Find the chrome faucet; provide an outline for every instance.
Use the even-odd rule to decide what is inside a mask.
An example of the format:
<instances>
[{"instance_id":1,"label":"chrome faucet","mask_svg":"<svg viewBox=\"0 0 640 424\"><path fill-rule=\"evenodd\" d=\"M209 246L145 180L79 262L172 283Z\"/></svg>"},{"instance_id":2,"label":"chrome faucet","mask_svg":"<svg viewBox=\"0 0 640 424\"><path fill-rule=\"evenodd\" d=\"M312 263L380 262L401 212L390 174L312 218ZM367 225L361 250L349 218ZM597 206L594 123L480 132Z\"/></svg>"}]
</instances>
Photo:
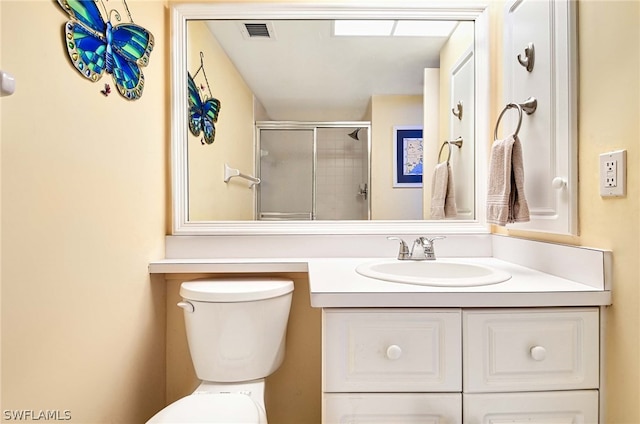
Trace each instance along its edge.
<instances>
[{"instance_id":1,"label":"chrome faucet","mask_svg":"<svg viewBox=\"0 0 640 424\"><path fill-rule=\"evenodd\" d=\"M404 240L398 237L392 236L390 236L386 239L393 240L398 240L399 242L399 250L397 258L399 260L408 260L411 258L411 254L409 250L408 246Z\"/></svg>"},{"instance_id":2,"label":"chrome faucet","mask_svg":"<svg viewBox=\"0 0 640 424\"><path fill-rule=\"evenodd\" d=\"M417 261L426 260L436 260L434 245L434 241L440 239L444 239L444 236L439 236L430 238L421 236L414 240L411 250L410 251L407 244L402 238L391 236L386 238L390 240L397 240L400 242L399 251L397 259L400 260L413 260Z\"/></svg>"}]
</instances>

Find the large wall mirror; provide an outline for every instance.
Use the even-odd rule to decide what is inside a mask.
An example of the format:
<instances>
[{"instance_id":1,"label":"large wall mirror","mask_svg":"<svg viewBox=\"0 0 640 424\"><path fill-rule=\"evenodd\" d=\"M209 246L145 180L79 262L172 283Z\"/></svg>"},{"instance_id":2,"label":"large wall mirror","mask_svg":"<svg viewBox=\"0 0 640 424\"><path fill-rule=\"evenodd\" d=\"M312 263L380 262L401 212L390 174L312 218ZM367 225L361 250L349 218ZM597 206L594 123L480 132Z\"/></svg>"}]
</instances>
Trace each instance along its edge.
<instances>
[{"instance_id":1,"label":"large wall mirror","mask_svg":"<svg viewBox=\"0 0 640 424\"><path fill-rule=\"evenodd\" d=\"M391 0L385 4L332 6L313 3L289 4L179 4L172 8L172 182L173 234L343 234L488 232L484 219L484 197L489 101L488 13L485 6L422 6ZM449 160L455 180L457 212L443 218L431 215L432 178L436 164ZM206 114L202 118L188 113L194 104ZM413 166L417 172L404 172L399 168ZM411 155L420 155L419 169ZM412 179L413 174L421 175L422 182ZM193 127L193 121L200 123L202 130Z\"/></svg>"}]
</instances>

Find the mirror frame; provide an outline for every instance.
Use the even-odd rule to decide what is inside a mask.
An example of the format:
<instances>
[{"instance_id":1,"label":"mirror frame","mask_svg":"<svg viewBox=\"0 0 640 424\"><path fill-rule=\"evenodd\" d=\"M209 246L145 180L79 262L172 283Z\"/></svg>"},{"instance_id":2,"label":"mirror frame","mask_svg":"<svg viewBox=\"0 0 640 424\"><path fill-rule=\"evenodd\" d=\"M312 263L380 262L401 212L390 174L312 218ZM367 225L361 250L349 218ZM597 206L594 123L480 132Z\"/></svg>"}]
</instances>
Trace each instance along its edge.
<instances>
[{"instance_id":1,"label":"mirror frame","mask_svg":"<svg viewBox=\"0 0 640 424\"><path fill-rule=\"evenodd\" d=\"M237 235L378 234L416 234L489 233L489 226L485 220L486 173L488 154L490 92L489 55L489 12L487 3L466 2L459 4L449 1L417 5L415 1L395 0L366 4L352 2L324 4L316 2L290 3L210 3L176 4L171 7L171 139L172 235ZM288 222L250 221L188 221L188 206L187 103L187 22L191 20L209 20L213 19L261 19L400 19L417 20L422 19L474 21L475 53L475 71L476 83L475 90L476 114L475 137L475 174L482 176L475 181L475 220L412 220L404 221L382 220L352 221L292 221Z\"/></svg>"}]
</instances>

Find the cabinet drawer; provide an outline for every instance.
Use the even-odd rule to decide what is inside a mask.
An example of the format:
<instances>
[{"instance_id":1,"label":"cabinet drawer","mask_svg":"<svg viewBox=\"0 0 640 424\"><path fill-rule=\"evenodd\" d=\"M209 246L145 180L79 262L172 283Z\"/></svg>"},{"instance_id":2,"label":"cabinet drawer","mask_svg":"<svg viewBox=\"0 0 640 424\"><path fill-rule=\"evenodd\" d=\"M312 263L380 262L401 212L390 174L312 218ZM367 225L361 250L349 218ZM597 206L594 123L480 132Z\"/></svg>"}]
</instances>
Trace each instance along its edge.
<instances>
[{"instance_id":1,"label":"cabinet drawer","mask_svg":"<svg viewBox=\"0 0 640 424\"><path fill-rule=\"evenodd\" d=\"M322 420L323 424L354 423L352 424L371 423L433 424L457 424L462 422L462 394L452 394L448 393L438 394L410 393L404 394L382 393L329 393L323 395L323 409Z\"/></svg>"},{"instance_id":2,"label":"cabinet drawer","mask_svg":"<svg viewBox=\"0 0 640 424\"><path fill-rule=\"evenodd\" d=\"M463 346L464 391L468 393L477 392L565 390L598 388L599 380L599 312L597 308L502 310L466 310L463 314Z\"/></svg>"},{"instance_id":3,"label":"cabinet drawer","mask_svg":"<svg viewBox=\"0 0 640 424\"><path fill-rule=\"evenodd\" d=\"M583 423L590 424L599 423L598 390L586 390L584 391L535 392L507 393L475 394L463 394L463 414L465 418L465 424L500 423L527 424L535 423L558 424L568 424Z\"/></svg>"},{"instance_id":4,"label":"cabinet drawer","mask_svg":"<svg viewBox=\"0 0 640 424\"><path fill-rule=\"evenodd\" d=\"M356 311L345 309L324 309L323 314L323 388L325 392L392 392L461 391L461 315L460 310L423 311L414 309L395 309Z\"/></svg>"}]
</instances>

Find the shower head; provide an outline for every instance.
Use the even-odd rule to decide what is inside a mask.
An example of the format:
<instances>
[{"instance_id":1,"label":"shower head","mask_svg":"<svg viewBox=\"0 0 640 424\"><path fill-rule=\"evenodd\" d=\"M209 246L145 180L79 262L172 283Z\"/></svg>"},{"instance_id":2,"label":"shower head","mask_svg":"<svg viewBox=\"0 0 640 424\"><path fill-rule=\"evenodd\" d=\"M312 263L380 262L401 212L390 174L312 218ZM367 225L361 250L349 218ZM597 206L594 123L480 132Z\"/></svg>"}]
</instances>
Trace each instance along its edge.
<instances>
[{"instance_id":1,"label":"shower head","mask_svg":"<svg viewBox=\"0 0 640 424\"><path fill-rule=\"evenodd\" d=\"M359 138L358 134L361 129L362 128L358 128L352 132L348 134L349 136L350 137L355 140L359 140Z\"/></svg>"}]
</instances>

